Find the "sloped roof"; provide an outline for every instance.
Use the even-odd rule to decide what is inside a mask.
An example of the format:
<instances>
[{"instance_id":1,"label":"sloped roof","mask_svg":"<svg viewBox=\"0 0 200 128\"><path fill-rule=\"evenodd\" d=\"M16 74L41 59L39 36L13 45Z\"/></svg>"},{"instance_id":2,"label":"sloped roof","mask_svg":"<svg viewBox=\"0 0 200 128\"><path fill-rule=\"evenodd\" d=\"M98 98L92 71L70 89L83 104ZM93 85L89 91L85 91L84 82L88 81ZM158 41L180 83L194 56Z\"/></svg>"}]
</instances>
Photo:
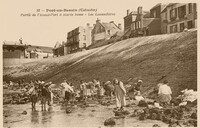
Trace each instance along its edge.
<instances>
[{"instance_id":1,"label":"sloped roof","mask_svg":"<svg viewBox=\"0 0 200 128\"><path fill-rule=\"evenodd\" d=\"M146 18L150 17L150 12L148 11L143 11L143 17Z\"/></svg>"},{"instance_id":2,"label":"sloped roof","mask_svg":"<svg viewBox=\"0 0 200 128\"><path fill-rule=\"evenodd\" d=\"M103 27L107 30L115 29L119 29L117 25L114 23L101 23Z\"/></svg>"},{"instance_id":3,"label":"sloped roof","mask_svg":"<svg viewBox=\"0 0 200 128\"><path fill-rule=\"evenodd\" d=\"M5 41L4 40L3 45L15 45L22 46L26 46L28 45L23 43L21 44L22 43L15 41L17 42L11 41Z\"/></svg>"},{"instance_id":4,"label":"sloped roof","mask_svg":"<svg viewBox=\"0 0 200 128\"><path fill-rule=\"evenodd\" d=\"M54 47L55 49L61 46L61 43L57 42L56 43Z\"/></svg>"},{"instance_id":5,"label":"sloped roof","mask_svg":"<svg viewBox=\"0 0 200 128\"><path fill-rule=\"evenodd\" d=\"M37 46L29 45L29 47L27 49L28 52L35 51L39 52L52 53L53 51L52 52L52 47L41 46Z\"/></svg>"},{"instance_id":6,"label":"sloped roof","mask_svg":"<svg viewBox=\"0 0 200 128\"><path fill-rule=\"evenodd\" d=\"M150 9L151 10L157 7L162 5L163 4L159 3L157 4Z\"/></svg>"},{"instance_id":7,"label":"sloped roof","mask_svg":"<svg viewBox=\"0 0 200 128\"><path fill-rule=\"evenodd\" d=\"M133 16L133 14L137 15L137 11L131 11L130 14L132 14Z\"/></svg>"}]
</instances>

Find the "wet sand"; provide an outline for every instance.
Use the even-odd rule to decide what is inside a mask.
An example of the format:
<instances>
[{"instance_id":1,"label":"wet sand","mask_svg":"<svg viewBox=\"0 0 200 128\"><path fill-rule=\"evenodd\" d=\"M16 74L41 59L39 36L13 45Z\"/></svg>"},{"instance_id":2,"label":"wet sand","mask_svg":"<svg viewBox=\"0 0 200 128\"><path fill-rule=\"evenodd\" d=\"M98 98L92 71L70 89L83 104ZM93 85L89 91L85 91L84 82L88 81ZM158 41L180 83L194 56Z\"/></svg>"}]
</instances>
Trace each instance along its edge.
<instances>
[{"instance_id":1,"label":"wet sand","mask_svg":"<svg viewBox=\"0 0 200 128\"><path fill-rule=\"evenodd\" d=\"M50 107L47 107L47 111L41 111L41 106L38 104L35 112L32 112L31 105L32 104L25 104L21 105L4 105L3 108L3 126L6 127L90 127L105 127L104 125L104 121L109 118L114 117L113 108L116 106L112 105L108 106L103 106L99 104L90 106L91 107L82 108L75 106L73 112L68 114L66 113L65 109L66 108L61 105L57 105L55 104ZM141 121L136 117L128 117L127 115L127 117L119 119L115 119L116 123L115 127L151 127L155 124L157 124L162 127L167 127L168 125L160 121L154 120L147 120ZM27 111L27 114L22 114L23 111ZM131 110L133 108L127 108L127 110Z\"/></svg>"}]
</instances>

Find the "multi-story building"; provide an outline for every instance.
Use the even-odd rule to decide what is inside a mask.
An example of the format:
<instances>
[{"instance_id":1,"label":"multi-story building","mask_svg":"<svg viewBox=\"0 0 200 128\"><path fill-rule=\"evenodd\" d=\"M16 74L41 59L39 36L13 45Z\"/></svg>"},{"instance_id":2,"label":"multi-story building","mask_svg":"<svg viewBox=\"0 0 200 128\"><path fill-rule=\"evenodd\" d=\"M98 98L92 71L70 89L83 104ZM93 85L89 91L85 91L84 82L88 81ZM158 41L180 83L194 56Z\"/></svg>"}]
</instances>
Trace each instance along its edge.
<instances>
[{"instance_id":1,"label":"multi-story building","mask_svg":"<svg viewBox=\"0 0 200 128\"><path fill-rule=\"evenodd\" d=\"M160 28L160 19L158 13L159 15L160 6L156 6L151 9L151 12L145 11L142 10L142 7L138 7L137 14L135 21L132 22L131 27L131 37L144 36L152 35L156 35L161 33Z\"/></svg>"},{"instance_id":2,"label":"multi-story building","mask_svg":"<svg viewBox=\"0 0 200 128\"><path fill-rule=\"evenodd\" d=\"M65 46L65 42L62 42L62 44L58 42L57 41L53 49L53 53L54 57L63 56L67 54L67 51Z\"/></svg>"},{"instance_id":3,"label":"multi-story building","mask_svg":"<svg viewBox=\"0 0 200 128\"><path fill-rule=\"evenodd\" d=\"M91 36L92 28L88 23L86 27L80 26L69 32L68 31L67 39L67 43L65 45L66 49L65 47L66 54L72 53L74 52L81 51L88 47L88 46L92 44L92 38Z\"/></svg>"},{"instance_id":4,"label":"multi-story building","mask_svg":"<svg viewBox=\"0 0 200 128\"><path fill-rule=\"evenodd\" d=\"M197 26L197 12L196 3L170 3L172 4L168 4L168 5L161 13L161 29L162 33L169 33L182 32L185 28L189 29L198 27Z\"/></svg>"},{"instance_id":5,"label":"multi-story building","mask_svg":"<svg viewBox=\"0 0 200 128\"><path fill-rule=\"evenodd\" d=\"M118 24L118 26L112 21L109 23L101 23L100 19L97 19L93 29L92 32L92 42L93 44L96 43L104 41L109 40L112 36L121 31L122 27L121 29L121 24Z\"/></svg>"},{"instance_id":6,"label":"multi-story building","mask_svg":"<svg viewBox=\"0 0 200 128\"><path fill-rule=\"evenodd\" d=\"M127 14L124 18L124 36L128 38L130 36L131 32L131 25L134 20L135 22L135 20L137 16L137 11L134 11L130 12L129 8L127 11Z\"/></svg>"}]
</instances>

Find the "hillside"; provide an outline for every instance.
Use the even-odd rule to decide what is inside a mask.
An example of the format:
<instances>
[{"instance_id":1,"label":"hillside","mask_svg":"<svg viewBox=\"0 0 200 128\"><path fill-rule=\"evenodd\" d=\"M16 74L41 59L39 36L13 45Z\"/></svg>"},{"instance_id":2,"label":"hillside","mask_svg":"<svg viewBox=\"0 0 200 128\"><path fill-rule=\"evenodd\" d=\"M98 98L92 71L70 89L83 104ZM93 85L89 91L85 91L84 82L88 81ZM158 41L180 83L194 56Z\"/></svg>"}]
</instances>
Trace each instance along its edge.
<instances>
[{"instance_id":1,"label":"hillside","mask_svg":"<svg viewBox=\"0 0 200 128\"><path fill-rule=\"evenodd\" d=\"M157 84L162 77L168 80L173 92L176 96L181 90L186 88L190 89L191 88L195 90L197 89L197 30L191 30L193 31L171 34L160 35L144 37L132 38L97 48L61 57L50 59L45 59L38 62L34 62L25 64L17 67L4 67L4 80L16 80L20 78L25 78L28 80L38 79L46 81L51 81L54 83L61 83L65 77L68 81L73 82L75 86L78 85L80 80L90 81L94 78L98 78L102 81L111 80L114 78L118 78L124 82L125 82L131 77L135 83L138 79L142 79L144 82L143 89L143 93L148 91Z\"/></svg>"}]
</instances>

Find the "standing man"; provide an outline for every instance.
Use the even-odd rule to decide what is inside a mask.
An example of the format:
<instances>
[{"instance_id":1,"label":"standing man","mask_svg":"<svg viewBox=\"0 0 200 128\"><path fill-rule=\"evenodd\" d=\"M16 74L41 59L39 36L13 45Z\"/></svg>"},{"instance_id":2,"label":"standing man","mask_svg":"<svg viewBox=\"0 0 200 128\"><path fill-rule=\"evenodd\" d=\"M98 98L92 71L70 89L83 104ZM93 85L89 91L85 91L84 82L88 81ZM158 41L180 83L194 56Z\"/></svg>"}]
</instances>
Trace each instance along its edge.
<instances>
[{"instance_id":1,"label":"standing man","mask_svg":"<svg viewBox=\"0 0 200 128\"><path fill-rule=\"evenodd\" d=\"M171 99L172 99L171 95L172 93L171 89L168 85L168 81L166 80L162 83L164 84L160 84L158 92L158 97L160 104L165 106L166 105L170 104Z\"/></svg>"},{"instance_id":2,"label":"standing man","mask_svg":"<svg viewBox=\"0 0 200 128\"><path fill-rule=\"evenodd\" d=\"M121 108L119 109L123 110L123 107L126 106L126 99L125 101L126 89L124 87L123 83L117 79L116 78L113 80L113 84L115 88L115 92L114 90L116 98L116 104L117 108Z\"/></svg>"}]
</instances>

